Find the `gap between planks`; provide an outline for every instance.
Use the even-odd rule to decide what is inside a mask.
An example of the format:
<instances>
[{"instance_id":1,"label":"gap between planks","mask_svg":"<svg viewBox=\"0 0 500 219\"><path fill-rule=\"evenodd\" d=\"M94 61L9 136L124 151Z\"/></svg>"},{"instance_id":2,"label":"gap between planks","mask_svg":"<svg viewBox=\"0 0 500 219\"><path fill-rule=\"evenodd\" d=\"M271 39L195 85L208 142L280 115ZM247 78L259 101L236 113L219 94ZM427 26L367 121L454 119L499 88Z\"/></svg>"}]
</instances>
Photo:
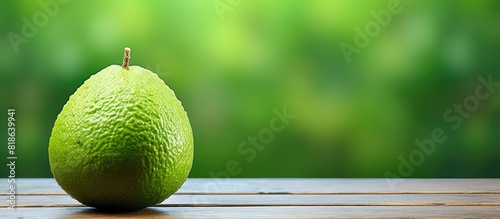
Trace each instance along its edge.
<instances>
[{"instance_id":1,"label":"gap between planks","mask_svg":"<svg viewBox=\"0 0 500 219\"><path fill-rule=\"evenodd\" d=\"M452 192L454 191L447 192L431 191L425 192L421 191L419 192L183 192L173 193L176 195L377 195L400 194L454 194L500 194L500 191L466 191L468 192L460 191ZM24 193L20 193L15 196L66 196L69 194L63 193L34 193L28 194ZM0 196L8 196L7 194L3 193Z\"/></svg>"},{"instance_id":2,"label":"gap between planks","mask_svg":"<svg viewBox=\"0 0 500 219\"><path fill-rule=\"evenodd\" d=\"M441 203L419 204L345 204L339 203L341 204L158 204L151 207L286 207L301 206L310 207L319 206L344 206L342 207L351 206L356 206L360 207L365 206L391 206L393 207L410 206L458 206L496 207L500 207L500 204L491 203L477 204L453 204ZM47 208L70 207L89 207L82 204L37 204L35 205L16 205L16 208ZM1 207L8 207L2 205Z\"/></svg>"}]
</instances>

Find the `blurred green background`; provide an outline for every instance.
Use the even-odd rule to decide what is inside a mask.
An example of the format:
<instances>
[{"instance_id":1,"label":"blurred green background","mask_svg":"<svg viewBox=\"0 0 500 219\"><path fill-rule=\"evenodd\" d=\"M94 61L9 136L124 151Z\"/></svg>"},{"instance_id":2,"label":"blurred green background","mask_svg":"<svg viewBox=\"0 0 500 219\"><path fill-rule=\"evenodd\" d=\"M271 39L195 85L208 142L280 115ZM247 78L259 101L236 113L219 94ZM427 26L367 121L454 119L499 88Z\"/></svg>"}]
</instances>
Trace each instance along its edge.
<instances>
[{"instance_id":1,"label":"blurred green background","mask_svg":"<svg viewBox=\"0 0 500 219\"><path fill-rule=\"evenodd\" d=\"M0 158L7 164L7 108L16 108L17 148L16 177L51 177L47 155L48 142L54 121L68 98L87 78L109 65L121 63L125 46L132 47L131 64L146 67L157 73L176 93L190 116L195 139L195 159L190 177L230 176L235 177L383 177L386 171L402 176L398 169L402 158L408 161L411 154L422 153L414 141L430 138L433 129L442 127L448 139L436 145L435 151L424 158L407 177L500 177L500 91L494 91L455 129L450 128L456 123L443 120L443 113L475 93L479 75L500 82L500 1L400 1L401 13L394 14L386 27L381 27L366 47L351 55L349 64L339 45L344 42L355 46L355 27L364 30L366 25L376 20L370 11L387 10L389 0L365 1L317 0L272 0L113 1L99 0L58 2L54 0L26 1L9 0L0 2L0 101L2 112L0 130L4 135ZM270 138L265 131L275 116L273 109L282 110L297 116ZM247 142L250 135L266 139L257 150L249 144L239 149L240 144ZM239 163L238 171L227 172L227 164ZM0 177L8 177L8 170L4 163ZM27 22L35 26L36 32L29 30ZM26 38L13 40L12 34Z\"/></svg>"}]
</instances>

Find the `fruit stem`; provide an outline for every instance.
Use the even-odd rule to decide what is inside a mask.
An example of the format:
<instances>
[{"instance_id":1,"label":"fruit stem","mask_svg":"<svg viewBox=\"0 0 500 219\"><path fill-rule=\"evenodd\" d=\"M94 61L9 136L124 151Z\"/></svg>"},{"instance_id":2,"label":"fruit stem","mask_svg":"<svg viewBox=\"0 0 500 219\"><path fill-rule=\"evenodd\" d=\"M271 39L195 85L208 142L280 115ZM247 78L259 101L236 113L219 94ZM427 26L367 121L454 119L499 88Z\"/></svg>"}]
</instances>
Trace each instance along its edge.
<instances>
[{"instance_id":1,"label":"fruit stem","mask_svg":"<svg viewBox=\"0 0 500 219\"><path fill-rule=\"evenodd\" d=\"M129 65L130 55L131 49L127 47L124 50L124 57L122 67L128 70L129 69Z\"/></svg>"}]
</instances>

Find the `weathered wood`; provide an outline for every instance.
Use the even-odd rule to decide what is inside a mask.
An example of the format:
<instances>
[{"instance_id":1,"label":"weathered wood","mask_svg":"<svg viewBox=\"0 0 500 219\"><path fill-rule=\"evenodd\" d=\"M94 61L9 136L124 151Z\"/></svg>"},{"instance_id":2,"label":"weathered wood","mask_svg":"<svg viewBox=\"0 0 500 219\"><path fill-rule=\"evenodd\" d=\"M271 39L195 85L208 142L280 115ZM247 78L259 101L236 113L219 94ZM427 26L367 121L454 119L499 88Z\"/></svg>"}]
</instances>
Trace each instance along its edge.
<instances>
[{"instance_id":1,"label":"weathered wood","mask_svg":"<svg viewBox=\"0 0 500 219\"><path fill-rule=\"evenodd\" d=\"M189 179L177 193L162 203L144 210L119 214L109 214L96 211L79 203L64 192L53 179L17 179L16 211L8 211L6 202L0 202L0 218L23 217L61 218L72 217L86 218L107 217L134 218L138 217L151 218L263 218L276 217L285 218L366 217L376 218L385 217L500 217L500 179L403 179L397 183L383 179ZM8 188L7 179L0 179L0 188ZM7 200L6 193L2 193L3 199Z\"/></svg>"},{"instance_id":2,"label":"weathered wood","mask_svg":"<svg viewBox=\"0 0 500 219\"><path fill-rule=\"evenodd\" d=\"M175 206L185 207L230 206L500 206L500 195L496 194L392 194L370 195L261 195L258 194L254 195L173 195L157 206L166 206L170 207ZM83 206L74 199L66 195L48 196L31 195L27 196L18 196L17 199L18 208L29 207L62 207L66 206L70 207ZM0 207L7 207L7 203L1 203Z\"/></svg>"},{"instance_id":3,"label":"weathered wood","mask_svg":"<svg viewBox=\"0 0 500 219\"><path fill-rule=\"evenodd\" d=\"M496 206L491 207L487 206L377 206L272 206L270 207L154 207L145 209L140 211L118 214L102 213L87 207L69 207L37 208L26 208L18 209L14 212L9 212L3 208L0 212L0 218L24 217L35 218L135 218L139 217L144 218L383 218L406 217L433 218L486 218L499 217L500 207Z\"/></svg>"},{"instance_id":4,"label":"weathered wood","mask_svg":"<svg viewBox=\"0 0 500 219\"><path fill-rule=\"evenodd\" d=\"M500 179L398 179L394 180L378 179L244 179L240 178L222 179L205 179L191 178L186 181L177 194L253 194L257 193L262 194L431 194L435 193L442 194L500 194ZM25 179L21 178L16 181L18 194L65 194L53 179ZM0 188L7 188L7 179L0 179Z\"/></svg>"}]
</instances>

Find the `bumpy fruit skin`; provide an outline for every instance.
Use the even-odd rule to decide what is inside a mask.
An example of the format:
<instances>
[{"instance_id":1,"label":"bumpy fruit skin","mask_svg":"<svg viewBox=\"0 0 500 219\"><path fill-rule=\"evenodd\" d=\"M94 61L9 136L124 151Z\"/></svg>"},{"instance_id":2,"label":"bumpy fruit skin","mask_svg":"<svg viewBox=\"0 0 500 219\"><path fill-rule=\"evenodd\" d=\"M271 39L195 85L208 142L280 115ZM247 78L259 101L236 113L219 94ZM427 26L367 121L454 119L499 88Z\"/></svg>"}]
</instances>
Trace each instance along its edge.
<instances>
[{"instance_id":1,"label":"bumpy fruit skin","mask_svg":"<svg viewBox=\"0 0 500 219\"><path fill-rule=\"evenodd\" d=\"M186 112L172 90L155 74L138 66L131 66L128 70L116 65L112 65L91 76L70 98L58 116L51 134L49 145L49 158L51 170L58 184L71 196L86 205L105 210L118 211L138 210L161 202L178 190L186 179L191 169L193 158L193 140L192 131Z\"/></svg>"}]
</instances>

